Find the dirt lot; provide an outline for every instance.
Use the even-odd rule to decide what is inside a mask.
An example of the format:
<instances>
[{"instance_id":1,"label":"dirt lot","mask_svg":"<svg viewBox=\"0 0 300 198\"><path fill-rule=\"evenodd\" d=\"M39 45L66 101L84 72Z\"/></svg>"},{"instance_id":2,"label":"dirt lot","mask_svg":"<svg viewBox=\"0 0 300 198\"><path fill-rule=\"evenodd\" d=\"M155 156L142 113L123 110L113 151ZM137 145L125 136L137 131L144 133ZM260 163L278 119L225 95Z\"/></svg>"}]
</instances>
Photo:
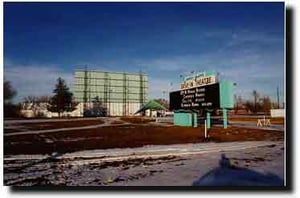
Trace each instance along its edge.
<instances>
[{"instance_id":1,"label":"dirt lot","mask_svg":"<svg viewBox=\"0 0 300 198\"><path fill-rule=\"evenodd\" d=\"M216 142L245 141L256 141L265 140L274 141L283 140L284 136L284 131L277 131L257 129L251 129L231 127L232 128L225 129L215 126L209 130L210 140L204 140L204 128L202 127L195 128L185 127L168 127L149 125L127 125L125 126L108 126L91 129L57 132L51 133L18 135L8 136L4 136L4 151L5 155L12 154L43 154L55 152L63 153L89 149L100 149L115 148L138 147L146 145L162 145L186 143L195 143L211 141Z\"/></svg>"},{"instance_id":2,"label":"dirt lot","mask_svg":"<svg viewBox=\"0 0 300 198\"><path fill-rule=\"evenodd\" d=\"M121 117L120 120L134 124L144 124L155 121L156 120L151 118L145 117Z\"/></svg>"}]
</instances>

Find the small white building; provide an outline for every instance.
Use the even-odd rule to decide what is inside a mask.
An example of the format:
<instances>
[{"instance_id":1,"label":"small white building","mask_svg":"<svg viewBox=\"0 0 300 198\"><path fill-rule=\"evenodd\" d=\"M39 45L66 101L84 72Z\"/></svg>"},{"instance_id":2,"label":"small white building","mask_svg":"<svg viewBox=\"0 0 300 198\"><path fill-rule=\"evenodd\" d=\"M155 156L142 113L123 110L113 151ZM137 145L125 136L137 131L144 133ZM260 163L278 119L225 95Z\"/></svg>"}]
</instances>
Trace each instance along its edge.
<instances>
[{"instance_id":1,"label":"small white building","mask_svg":"<svg viewBox=\"0 0 300 198\"><path fill-rule=\"evenodd\" d=\"M47 108L50 105L47 103L24 103L22 104L22 108L20 111L21 115L27 118L42 117L49 118L58 117L58 113L49 111ZM78 104L75 110L71 112L65 112L61 113L61 117L82 117L82 115L80 111L82 104Z\"/></svg>"},{"instance_id":2,"label":"small white building","mask_svg":"<svg viewBox=\"0 0 300 198\"><path fill-rule=\"evenodd\" d=\"M285 109L271 109L270 112L271 117L285 117Z\"/></svg>"}]
</instances>

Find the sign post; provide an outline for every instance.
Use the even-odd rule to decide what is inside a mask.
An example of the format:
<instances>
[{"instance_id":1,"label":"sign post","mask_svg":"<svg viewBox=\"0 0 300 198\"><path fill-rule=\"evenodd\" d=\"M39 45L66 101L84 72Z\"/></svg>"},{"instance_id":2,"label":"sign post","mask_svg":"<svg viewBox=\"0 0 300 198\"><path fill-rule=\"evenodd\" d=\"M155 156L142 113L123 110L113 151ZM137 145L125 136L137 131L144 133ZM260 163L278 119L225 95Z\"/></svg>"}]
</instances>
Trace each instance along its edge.
<instances>
[{"instance_id":1,"label":"sign post","mask_svg":"<svg viewBox=\"0 0 300 198\"><path fill-rule=\"evenodd\" d=\"M227 127L227 109L225 108L223 108L223 128L226 129Z\"/></svg>"},{"instance_id":2,"label":"sign post","mask_svg":"<svg viewBox=\"0 0 300 198\"><path fill-rule=\"evenodd\" d=\"M197 114L195 113L191 114L193 115L192 118L193 116L192 120L193 118L193 127L196 128L197 128L198 124L197 119Z\"/></svg>"},{"instance_id":3,"label":"sign post","mask_svg":"<svg viewBox=\"0 0 300 198\"><path fill-rule=\"evenodd\" d=\"M211 127L211 121L210 112L207 112L207 128L210 129Z\"/></svg>"},{"instance_id":4,"label":"sign post","mask_svg":"<svg viewBox=\"0 0 300 198\"><path fill-rule=\"evenodd\" d=\"M207 137L207 120L205 120L205 140Z\"/></svg>"}]
</instances>

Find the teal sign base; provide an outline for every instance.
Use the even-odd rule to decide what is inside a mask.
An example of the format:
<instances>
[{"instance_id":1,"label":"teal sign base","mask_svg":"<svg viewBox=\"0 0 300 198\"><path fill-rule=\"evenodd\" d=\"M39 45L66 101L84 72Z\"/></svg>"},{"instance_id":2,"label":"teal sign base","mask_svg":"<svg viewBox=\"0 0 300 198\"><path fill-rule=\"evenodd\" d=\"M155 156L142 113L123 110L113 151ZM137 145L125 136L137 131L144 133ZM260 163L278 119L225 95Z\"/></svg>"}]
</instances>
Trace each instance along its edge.
<instances>
[{"instance_id":1,"label":"teal sign base","mask_svg":"<svg viewBox=\"0 0 300 198\"><path fill-rule=\"evenodd\" d=\"M197 114L193 112L187 112L181 111L183 112L174 112L174 119L173 121L175 126L181 126L196 127L198 126L197 119Z\"/></svg>"}]
</instances>

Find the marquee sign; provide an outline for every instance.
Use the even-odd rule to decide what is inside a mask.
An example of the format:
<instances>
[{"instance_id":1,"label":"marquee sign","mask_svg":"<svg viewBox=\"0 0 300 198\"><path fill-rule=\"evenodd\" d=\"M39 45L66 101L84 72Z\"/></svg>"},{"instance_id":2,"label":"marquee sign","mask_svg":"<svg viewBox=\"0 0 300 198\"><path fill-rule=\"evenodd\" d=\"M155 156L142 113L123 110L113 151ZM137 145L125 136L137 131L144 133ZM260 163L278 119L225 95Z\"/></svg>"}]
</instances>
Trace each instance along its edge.
<instances>
[{"instance_id":1,"label":"marquee sign","mask_svg":"<svg viewBox=\"0 0 300 198\"><path fill-rule=\"evenodd\" d=\"M187 89L195 87L203 86L213 84L217 82L216 77L215 75L205 76L199 75L195 75L197 76L187 78L186 80L181 83L181 89Z\"/></svg>"},{"instance_id":2,"label":"marquee sign","mask_svg":"<svg viewBox=\"0 0 300 198\"><path fill-rule=\"evenodd\" d=\"M185 89L173 92L170 93L170 109L172 110L185 109L204 109L206 108L211 109L216 108L220 108L220 100L219 83L215 83L210 85L194 87L193 88Z\"/></svg>"}]
</instances>

